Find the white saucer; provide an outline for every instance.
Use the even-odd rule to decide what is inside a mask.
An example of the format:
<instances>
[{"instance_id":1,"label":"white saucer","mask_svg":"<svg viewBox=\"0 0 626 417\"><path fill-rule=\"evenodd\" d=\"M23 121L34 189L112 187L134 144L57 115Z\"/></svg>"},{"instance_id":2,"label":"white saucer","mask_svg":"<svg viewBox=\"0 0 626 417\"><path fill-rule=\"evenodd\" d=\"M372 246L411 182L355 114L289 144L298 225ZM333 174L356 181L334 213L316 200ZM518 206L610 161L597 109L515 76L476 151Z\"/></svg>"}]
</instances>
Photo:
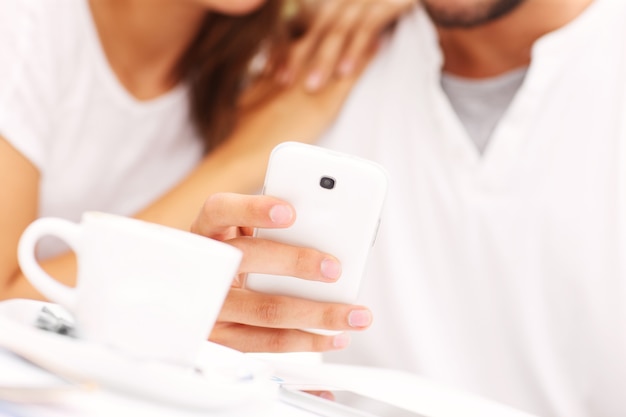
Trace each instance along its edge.
<instances>
[{"instance_id":1,"label":"white saucer","mask_svg":"<svg viewBox=\"0 0 626 417\"><path fill-rule=\"evenodd\" d=\"M38 329L34 325L42 307L59 308L52 304L28 300L10 300L0 303L0 346L12 351L57 374L82 382L92 382L104 387L179 406L208 409L221 409L243 405L256 400L267 400L277 397L277 385L270 380L271 370L266 363L247 356L240 352L209 342L204 345L199 356L197 367L201 372L196 372L165 364L133 358L96 344Z\"/></svg>"}]
</instances>

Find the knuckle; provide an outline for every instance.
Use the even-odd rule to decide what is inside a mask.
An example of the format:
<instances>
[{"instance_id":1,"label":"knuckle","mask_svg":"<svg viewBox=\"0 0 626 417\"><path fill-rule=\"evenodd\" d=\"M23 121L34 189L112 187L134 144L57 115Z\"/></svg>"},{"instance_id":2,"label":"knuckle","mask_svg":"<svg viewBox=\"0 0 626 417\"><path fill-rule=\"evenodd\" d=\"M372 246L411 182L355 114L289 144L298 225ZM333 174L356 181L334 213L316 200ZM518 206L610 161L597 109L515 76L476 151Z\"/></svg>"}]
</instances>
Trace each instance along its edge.
<instances>
[{"instance_id":1,"label":"knuckle","mask_svg":"<svg viewBox=\"0 0 626 417\"><path fill-rule=\"evenodd\" d=\"M362 20L360 25L360 29L362 33L368 33L371 37L378 32L380 28L381 24L381 20L375 16L371 16Z\"/></svg>"},{"instance_id":2,"label":"knuckle","mask_svg":"<svg viewBox=\"0 0 626 417\"><path fill-rule=\"evenodd\" d=\"M353 29L352 25L347 22L340 25L339 24L326 34L325 37L324 42L326 46L326 49L330 49L334 50L348 41L348 36L349 32Z\"/></svg>"},{"instance_id":3,"label":"knuckle","mask_svg":"<svg viewBox=\"0 0 626 417\"><path fill-rule=\"evenodd\" d=\"M278 330L280 331L275 331L269 334L267 342L267 346L270 352L284 352L289 351L290 343L290 339L287 331Z\"/></svg>"},{"instance_id":4,"label":"knuckle","mask_svg":"<svg viewBox=\"0 0 626 417\"><path fill-rule=\"evenodd\" d=\"M226 195L225 193L217 193L209 196L205 201L202 207L202 211L205 216L210 219L214 214L217 211L223 207L225 203Z\"/></svg>"},{"instance_id":5,"label":"knuckle","mask_svg":"<svg viewBox=\"0 0 626 417\"><path fill-rule=\"evenodd\" d=\"M331 36L343 38L347 33L353 29L355 25L353 21L347 18L343 18L336 21L329 32L329 36Z\"/></svg>"},{"instance_id":6,"label":"knuckle","mask_svg":"<svg viewBox=\"0 0 626 417\"><path fill-rule=\"evenodd\" d=\"M306 248L299 248L296 250L295 261L295 268L297 275L305 278L308 277L312 277L318 275L319 268L314 265L313 259L315 259L314 252L313 250Z\"/></svg>"},{"instance_id":7,"label":"knuckle","mask_svg":"<svg viewBox=\"0 0 626 417\"><path fill-rule=\"evenodd\" d=\"M336 310L333 306L325 306L321 312L320 316L320 320L322 325L324 329L330 329L332 330L341 328L343 326L340 326L341 321Z\"/></svg>"},{"instance_id":8,"label":"knuckle","mask_svg":"<svg viewBox=\"0 0 626 417\"><path fill-rule=\"evenodd\" d=\"M207 235L207 231L211 229L215 224L214 220L219 217L216 213L220 206L224 206L225 195L221 193L211 195L205 199L200 209L199 213L193 222L190 229L192 233Z\"/></svg>"},{"instance_id":9,"label":"knuckle","mask_svg":"<svg viewBox=\"0 0 626 417\"><path fill-rule=\"evenodd\" d=\"M282 316L281 318L279 303L277 299L273 297L269 298L269 299L259 303L255 309L255 313L257 318L260 322L270 326L275 325L280 323Z\"/></svg>"},{"instance_id":10,"label":"knuckle","mask_svg":"<svg viewBox=\"0 0 626 417\"><path fill-rule=\"evenodd\" d=\"M247 218L252 222L257 222L255 221L263 222L269 219L268 211L266 207L265 200L254 197L245 197L242 207L243 212L245 218Z\"/></svg>"},{"instance_id":11,"label":"knuckle","mask_svg":"<svg viewBox=\"0 0 626 417\"><path fill-rule=\"evenodd\" d=\"M310 344L311 344L311 351L316 352L322 352L326 351L331 350L332 346L332 339L328 336L324 336L316 335L312 337Z\"/></svg>"}]
</instances>

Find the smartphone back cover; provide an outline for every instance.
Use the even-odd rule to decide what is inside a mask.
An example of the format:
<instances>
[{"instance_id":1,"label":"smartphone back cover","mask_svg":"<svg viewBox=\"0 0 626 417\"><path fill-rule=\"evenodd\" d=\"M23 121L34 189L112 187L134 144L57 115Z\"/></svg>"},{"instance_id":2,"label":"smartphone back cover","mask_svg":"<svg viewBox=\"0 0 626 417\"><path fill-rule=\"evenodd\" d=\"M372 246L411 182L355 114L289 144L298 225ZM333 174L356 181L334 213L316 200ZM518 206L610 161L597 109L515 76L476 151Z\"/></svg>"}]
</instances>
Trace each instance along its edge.
<instances>
[{"instance_id":1,"label":"smartphone back cover","mask_svg":"<svg viewBox=\"0 0 626 417\"><path fill-rule=\"evenodd\" d=\"M264 194L280 198L292 204L296 210L296 221L289 229L259 229L255 236L299 246L310 247L335 256L342 262L342 275L336 283L314 282L292 277L257 274L250 274L245 283L249 289L260 292L297 297L329 302L354 303L358 295L359 285L365 269L367 256L374 242L387 189L387 177L384 170L378 164L362 159L314 146L295 143L286 143L278 146L273 152L266 176ZM330 178L335 181L332 189L324 188L321 184L322 178Z\"/></svg>"}]
</instances>

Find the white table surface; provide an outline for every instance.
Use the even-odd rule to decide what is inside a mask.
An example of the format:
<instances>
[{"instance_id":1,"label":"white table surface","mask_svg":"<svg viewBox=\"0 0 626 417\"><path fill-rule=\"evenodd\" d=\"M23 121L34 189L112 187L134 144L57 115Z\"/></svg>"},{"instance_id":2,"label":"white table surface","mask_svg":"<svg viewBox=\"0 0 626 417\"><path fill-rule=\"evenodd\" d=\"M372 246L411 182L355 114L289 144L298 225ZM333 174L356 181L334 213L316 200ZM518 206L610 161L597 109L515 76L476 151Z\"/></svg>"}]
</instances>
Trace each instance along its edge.
<instances>
[{"instance_id":1,"label":"white table surface","mask_svg":"<svg viewBox=\"0 0 626 417\"><path fill-rule=\"evenodd\" d=\"M194 417L207 415L216 416L282 416L307 417L313 415L282 403L274 398L263 401L256 401L248 405L229 410L196 410L170 406L151 399L137 398L123 393L97 387L83 389L69 390L55 395L53 399L45 404L23 403L12 403L5 401L0 397L0 416L32 417L81 416L87 417L114 416L169 416ZM12 382L16 385L26 386L36 384L44 385L49 384L59 384L58 378L24 361L5 350L0 349L0 386Z\"/></svg>"},{"instance_id":2,"label":"white table surface","mask_svg":"<svg viewBox=\"0 0 626 417\"><path fill-rule=\"evenodd\" d=\"M391 402L430 417L533 417L528 414L435 383L411 374L383 369L326 364L297 362L280 355L262 355L261 359L270 362L278 377L287 383L331 385L352 390ZM165 405L152 400L145 400L110 390L96 388L89 390L77 390L64 393L49 404L24 404L10 403L0 400L0 417L13 416L19 417L94 416L171 416L196 417L205 415L231 417L267 416L276 417L306 417L316 415L283 403L275 397L227 410L193 410ZM9 381L25 384L35 380L41 382L54 381L55 377L25 362L4 350L0 349L0 385Z\"/></svg>"}]
</instances>

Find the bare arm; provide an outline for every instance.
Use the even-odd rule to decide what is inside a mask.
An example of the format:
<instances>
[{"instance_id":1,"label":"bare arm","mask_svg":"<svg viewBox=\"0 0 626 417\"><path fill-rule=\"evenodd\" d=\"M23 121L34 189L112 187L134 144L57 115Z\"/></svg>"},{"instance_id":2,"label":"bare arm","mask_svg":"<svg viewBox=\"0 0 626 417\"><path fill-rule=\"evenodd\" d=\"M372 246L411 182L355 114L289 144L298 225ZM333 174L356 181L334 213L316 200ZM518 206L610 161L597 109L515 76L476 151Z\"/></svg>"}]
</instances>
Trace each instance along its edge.
<instances>
[{"instance_id":1,"label":"bare arm","mask_svg":"<svg viewBox=\"0 0 626 417\"><path fill-rule=\"evenodd\" d=\"M17 244L20 236L25 227L37 217L39 172L36 167L2 137L0 136L0 256L0 299L9 298L9 288L18 290L25 295L33 294L34 290L24 283L20 273L17 261Z\"/></svg>"},{"instance_id":2,"label":"bare arm","mask_svg":"<svg viewBox=\"0 0 626 417\"><path fill-rule=\"evenodd\" d=\"M279 143L286 141L314 142L335 118L357 77L335 81L329 88L314 95L307 93L302 84L286 88L244 112L240 122L229 139L205 158L192 174L176 187L152 205L138 214L139 218L187 230L208 195L224 191L242 193L251 193L261 188L269 152ZM268 87L276 88L273 83ZM267 86L262 84L259 90Z\"/></svg>"},{"instance_id":3,"label":"bare arm","mask_svg":"<svg viewBox=\"0 0 626 417\"><path fill-rule=\"evenodd\" d=\"M188 229L207 196L219 192L227 191L242 193L250 193L260 188L269 152L276 144L287 140L312 141L327 127L337 113L355 80L351 78L336 82L317 95L310 95L299 85L285 89L270 100L246 112L234 133L224 144L203 159L193 172L176 187L134 216L149 221L183 229ZM43 299L41 295L30 285L19 269L16 253L17 244L20 235L27 225L36 218L39 175L35 167L4 140L0 140L0 220L0 300L11 298L28 298ZM42 262L42 267L61 282L71 285L75 282L75 261L72 253L67 253Z\"/></svg>"}]
</instances>

